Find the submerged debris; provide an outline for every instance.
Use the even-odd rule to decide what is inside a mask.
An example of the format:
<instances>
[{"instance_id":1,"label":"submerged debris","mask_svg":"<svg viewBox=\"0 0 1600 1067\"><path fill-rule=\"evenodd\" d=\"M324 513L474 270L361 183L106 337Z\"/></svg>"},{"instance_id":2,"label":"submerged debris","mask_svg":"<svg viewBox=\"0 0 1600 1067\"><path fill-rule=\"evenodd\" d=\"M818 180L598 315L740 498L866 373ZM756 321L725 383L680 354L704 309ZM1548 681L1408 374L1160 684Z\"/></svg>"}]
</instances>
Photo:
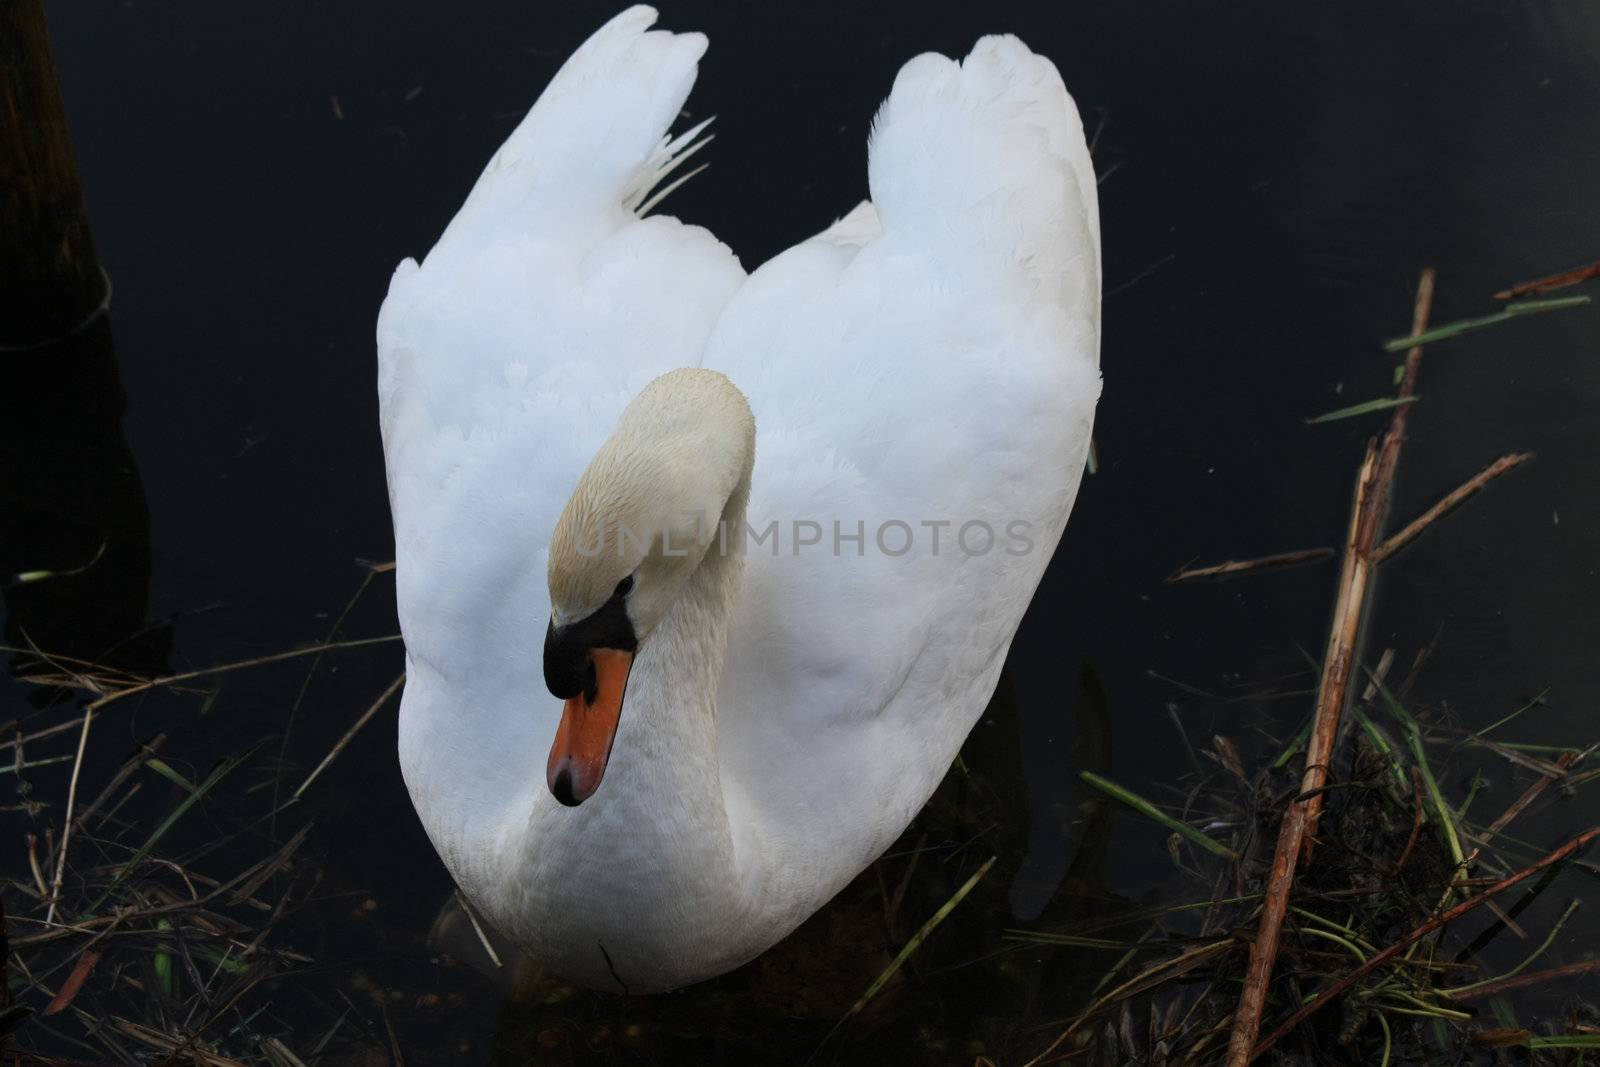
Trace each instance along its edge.
<instances>
[{"instance_id":1,"label":"submerged debris","mask_svg":"<svg viewBox=\"0 0 1600 1067\"><path fill-rule=\"evenodd\" d=\"M1505 988L1542 958L1578 904L1569 905L1531 954L1502 974L1482 974L1476 958L1501 929L1527 936L1514 918L1564 864L1600 836L1597 825L1549 851L1519 845L1525 856L1511 856L1504 830L1557 780L1570 787L1570 772L1596 747L1560 750L1556 763L1531 758L1518 746L1486 739L1520 711L1475 734L1424 725L1383 682L1393 653L1385 653L1360 701L1351 700L1363 626L1378 565L1483 486L1531 457L1517 452L1495 462L1386 541L1382 537L1425 344L1523 315L1588 303L1587 296L1523 302L1494 315L1429 329L1435 272L1421 274L1410 334L1384 344L1386 351L1410 350L1396 374L1397 394L1306 421L1315 422L1392 410L1387 433L1369 441L1356 481L1333 618L1311 723L1254 782L1247 779L1236 745L1218 737L1209 755L1226 773L1195 786L1210 805L1230 809L1247 832L1231 849L1121 787L1090 776L1090 782L1174 832L1174 857L1180 838L1234 862L1224 869L1193 863L1213 887L1211 898L1143 916L1133 940L1104 945L1128 950L1100 986L1110 986L1028 1063L1042 1064L1082 1054L1091 1062L1218 1063L1239 1067L1255 1062L1433 1062L1467 1048L1519 1045L1532 1051L1600 1048L1591 1024L1570 1017L1552 1034L1512 1025L1510 1004L1496 1001L1497 1029L1483 1030L1464 999ZM1448 740L1452 749L1481 745L1540 776L1510 808L1482 828L1467 820L1479 778L1457 807L1445 797L1428 748ZM1481 908L1494 913L1497 923L1446 961L1448 926ZM1016 938L1085 946L1108 925L1053 934L1015 931ZM1232 574L1259 568L1281 557L1183 571L1174 578ZM1149 998L1150 1024L1141 1040L1129 1024L1132 999ZM1542 879L1507 912L1494 899L1537 875ZM1305 770L1298 780L1282 780L1281 771L1303 745ZM1164 955L1123 981L1118 972L1153 950ZM1552 977L1588 971L1591 961L1579 960L1546 972ZM1196 913L1203 916L1199 931L1179 928ZM1123 1016L1120 1028L1103 1018L1114 1010ZM1262 846L1276 840L1269 864Z\"/></svg>"},{"instance_id":2,"label":"submerged debris","mask_svg":"<svg viewBox=\"0 0 1600 1067\"><path fill-rule=\"evenodd\" d=\"M190 768L172 731L153 733L122 754L109 746L127 744L130 722L166 717L174 724L199 724L215 709L222 679L241 671L272 668L303 671L296 708L318 666L329 652L393 646L397 636L337 641L343 614L325 643L156 678L24 647L6 647L15 680L33 688L36 708L6 726L0 748L20 803L8 809L28 825L23 855L3 884L7 1005L0 1037L13 1060L43 1064L141 1062L303 1064L385 1045L379 1015L359 1009L345 991L357 988L347 972L335 979L295 942L328 929L329 908L349 915L348 896L330 892L322 868L307 846L314 824L299 801L308 784L333 760L372 713L361 716L310 775L284 759L269 760L270 737L245 746L206 769ZM372 580L371 568L346 613ZM291 794L295 774L306 780Z\"/></svg>"},{"instance_id":3,"label":"submerged debris","mask_svg":"<svg viewBox=\"0 0 1600 1067\"><path fill-rule=\"evenodd\" d=\"M1480 823L1467 804L1453 805L1441 794L1434 762L1484 736L1415 715L1379 683L1375 698L1354 707L1317 830L1318 848L1294 880L1267 1018L1271 1032L1257 1049L1254 1062L1356 1064L1471 1062L1471 1050L1515 1044L1542 1054L1561 1049L1600 1048L1600 1038L1575 1021L1549 1019L1539 1027L1514 1026L1503 992L1600 970L1600 959L1578 959L1547 967L1562 927L1578 906L1576 900L1544 931L1526 931L1530 946L1514 965L1497 973L1482 961L1483 952L1547 886L1552 876L1600 834L1596 826L1543 856L1503 832L1550 789L1569 787L1588 750L1565 749L1552 777L1540 774L1505 812ZM1096 997L1027 1062L1205 1064L1222 1062L1265 886L1264 843L1276 839L1286 805L1297 797L1296 780L1272 765L1247 780L1235 744L1219 736L1203 754L1216 767L1201 783L1207 806L1227 813L1241 858L1231 862L1204 848L1188 853L1185 863L1214 895L1054 931L1010 930L1010 941L1119 952ZM1498 916L1485 931L1464 945L1449 924L1483 907ZM1521 886L1516 902L1502 907L1496 897ZM1488 1002L1495 1015L1485 1021L1478 1006Z\"/></svg>"}]
</instances>

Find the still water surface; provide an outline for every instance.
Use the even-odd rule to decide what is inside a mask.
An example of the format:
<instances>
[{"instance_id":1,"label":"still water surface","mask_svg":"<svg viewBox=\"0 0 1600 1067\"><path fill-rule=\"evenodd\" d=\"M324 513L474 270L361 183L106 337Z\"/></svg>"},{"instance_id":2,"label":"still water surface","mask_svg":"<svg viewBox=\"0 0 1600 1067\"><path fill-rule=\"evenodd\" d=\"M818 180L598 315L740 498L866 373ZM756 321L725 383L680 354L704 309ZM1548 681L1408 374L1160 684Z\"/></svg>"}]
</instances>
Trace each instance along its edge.
<instances>
[{"instance_id":1,"label":"still water surface","mask_svg":"<svg viewBox=\"0 0 1600 1067\"><path fill-rule=\"evenodd\" d=\"M1185 899L1196 891L1152 825L1120 812L1088 829L1078 772L1089 767L1172 804L1196 742L1221 732L1261 753L1305 720L1336 578L1327 563L1215 584L1166 585L1178 565L1338 543L1359 454L1383 416L1307 428L1304 417L1388 392L1393 364L1376 341L1405 332L1419 268L1439 268L1436 322L1489 311L1495 289L1600 256L1594 178L1600 159L1600 8L1572 4L995 3L970 5L663 6L663 25L711 35L690 113L718 116L710 169L671 197L671 212L713 228L752 268L865 196L864 135L900 63L924 49L962 54L980 32L1013 31L1057 63L1097 137L1107 279L1098 473L1086 480L1065 539L1015 643L1000 692L930 818L787 949L698 994L638 1001L553 990L519 1003L424 941L452 887L413 815L396 765L393 708L376 716L272 835L315 821L305 852L322 871L315 898L276 935L318 963L275 995L302 1051L350 1004L349 1027L387 1049L390 1026L409 1063L471 1058L804 1060L894 950L989 854L1000 861L870 1018L823 1053L850 1062L892 1053L949 1062L1036 1050L1106 960L1001 941L1006 926L1059 924L1112 903ZM5 387L7 570L76 567L108 548L84 575L7 591L7 639L157 674L260 656L327 638L372 561L393 557L374 396L373 320L394 263L428 249L493 150L571 49L614 9L600 5L360 3L238 6L140 2L52 7L52 34L98 249L114 284L111 360L14 361ZM1394 510L1404 520L1505 451L1539 455L1384 568L1370 625L1369 652L1393 647L1403 662L1437 639L1412 698L1480 726L1545 692L1532 735L1546 743L1590 743L1600 674L1598 311L1586 307L1463 338L1429 351ZM97 728L85 780L103 780L139 739L166 729L168 760L198 777L223 756L270 737L236 784L238 817L202 816L194 840L245 824L303 778L401 668L398 646L329 653L300 697L306 662L241 672L124 707ZM1460 800L1475 769L1489 779L1477 803L1503 809L1529 781L1491 756L1462 756L1445 786ZM338 629L349 638L395 633L390 578L377 576ZM1594 819L1593 786L1521 828L1547 847ZM1581 917L1564 931L1551 963L1591 954L1600 926ZM1539 929L1594 877L1579 873L1523 921ZM40 693L2 682L0 718L35 715ZM179 795L154 780L125 814L156 819ZM37 798L63 796L69 764L27 773ZM887 933L883 908L915 855L919 861ZM1559 1005L1571 988L1531 995L1530 1010ZM62 704L29 721L30 729L76 712ZM7 842L39 828L13 812Z\"/></svg>"}]
</instances>

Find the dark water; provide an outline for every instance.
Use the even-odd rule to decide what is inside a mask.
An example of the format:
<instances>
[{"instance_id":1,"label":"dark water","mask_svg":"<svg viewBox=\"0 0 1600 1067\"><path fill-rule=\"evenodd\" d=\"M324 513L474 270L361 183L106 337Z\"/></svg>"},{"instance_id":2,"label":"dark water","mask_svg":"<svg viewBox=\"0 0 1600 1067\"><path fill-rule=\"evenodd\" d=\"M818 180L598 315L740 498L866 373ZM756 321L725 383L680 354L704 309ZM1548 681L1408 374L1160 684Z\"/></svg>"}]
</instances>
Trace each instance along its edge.
<instances>
[{"instance_id":1,"label":"dark water","mask_svg":"<svg viewBox=\"0 0 1600 1067\"><path fill-rule=\"evenodd\" d=\"M1600 163L1600 10L1574 4L1024 4L774 8L664 4L663 24L712 36L690 112L718 117L710 169L672 196L671 212L713 228L751 268L863 197L865 131L900 62L928 48L961 55L979 33L1010 30L1056 61L1098 138L1107 290L1098 475L1086 480L1068 533L1016 642L997 703L935 811L879 869L889 891L922 848L891 938L868 880L804 933L800 947L703 992L643 1002L546 989L519 1003L423 944L450 883L414 819L395 763L393 708L376 716L295 809L245 835L253 849L315 819L305 850L323 876L277 937L318 962L276 991L286 1044L303 1052L345 1011L338 1047L403 1048L408 1063L489 1058L802 1061L903 939L990 853L1002 860L924 950L874 1018L839 1035L822 1058L1025 1059L1071 1011L1096 960L1001 942L1004 926L1069 921L1087 900L1155 902L1194 895L1155 828L1131 816L1088 829L1077 772L1089 766L1168 803L1192 762L1172 718L1198 743L1219 732L1264 752L1304 720L1332 600L1335 568L1324 564L1215 584L1165 585L1176 566L1339 542L1360 451L1382 417L1306 427L1301 418L1389 391L1393 362L1375 342L1405 332L1419 268L1439 268L1436 322L1489 311L1495 289L1600 256L1593 178ZM498 143L571 49L613 10L607 5L229 4L54 5L52 35L97 244L116 291L107 330L58 359L3 356L5 570L95 566L78 575L6 589L7 639L155 675L245 659L325 639L372 561L392 558L373 386L373 319L395 262L427 250ZM1589 744L1600 683L1597 456L1600 451L1600 311L1586 308L1519 322L1429 350L1394 510L1404 520L1507 450L1539 455L1383 569L1367 643L1409 661L1434 641L1412 699L1480 726L1545 692L1525 736L1552 744ZM397 645L329 653L300 698L308 661L216 676L204 690L125 702L98 723L83 774L101 782L139 740L166 729L168 761L199 778L221 757L271 737L233 781L238 816L201 812L187 846L241 827L307 772L401 668ZM6 813L7 870L21 878L21 837L59 819L69 762L23 772L44 814ZM1530 780L1489 754L1462 753L1445 785L1459 801L1475 769L1489 779L1476 803L1500 811ZM1594 819L1593 785L1520 825L1523 837L1546 848ZM379 575L342 624L343 638L394 634L390 579ZM5 681L0 716L37 730L77 711ZM1535 932L1594 878L1576 870L1522 919ZM1600 930L1580 915L1552 948L1551 964L1585 957ZM126 814L156 819L182 795L154 778ZM29 760L72 753L72 733L29 747ZM1529 996L1530 1011L1560 1006L1571 986Z\"/></svg>"}]
</instances>

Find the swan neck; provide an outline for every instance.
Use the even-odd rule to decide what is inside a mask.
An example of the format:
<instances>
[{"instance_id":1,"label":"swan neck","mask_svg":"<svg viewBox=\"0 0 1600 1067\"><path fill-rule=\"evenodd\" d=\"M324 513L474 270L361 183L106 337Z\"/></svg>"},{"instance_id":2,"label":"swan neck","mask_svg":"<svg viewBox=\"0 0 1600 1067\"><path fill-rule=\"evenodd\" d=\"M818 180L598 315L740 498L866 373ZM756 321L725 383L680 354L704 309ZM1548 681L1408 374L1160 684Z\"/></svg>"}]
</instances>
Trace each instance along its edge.
<instances>
[{"instance_id":1,"label":"swan neck","mask_svg":"<svg viewBox=\"0 0 1600 1067\"><path fill-rule=\"evenodd\" d=\"M664 725L692 723L697 739L714 759L716 750L714 727L717 690L722 676L732 618L742 584L744 561L742 532L746 517L750 476L747 470L725 505L709 547L677 602L645 646L657 646L658 654L641 656L643 667L659 672L662 685L675 698L666 703L695 714ZM681 708L684 701L692 703L692 708Z\"/></svg>"}]
</instances>

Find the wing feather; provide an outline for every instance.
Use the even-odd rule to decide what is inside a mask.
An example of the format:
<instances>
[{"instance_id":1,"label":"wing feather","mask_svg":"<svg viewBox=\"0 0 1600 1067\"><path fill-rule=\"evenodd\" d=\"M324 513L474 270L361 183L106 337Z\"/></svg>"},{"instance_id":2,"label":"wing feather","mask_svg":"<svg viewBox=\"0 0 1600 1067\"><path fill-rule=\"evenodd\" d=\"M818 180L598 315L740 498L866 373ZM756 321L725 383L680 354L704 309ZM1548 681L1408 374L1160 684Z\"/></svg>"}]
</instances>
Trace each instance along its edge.
<instances>
[{"instance_id":1,"label":"wing feather","mask_svg":"<svg viewBox=\"0 0 1600 1067\"><path fill-rule=\"evenodd\" d=\"M640 5L617 15L574 53L486 167L461 209L422 263L407 259L396 271L378 320L380 410L396 536L401 620L431 620L407 629L408 651L443 668L464 631L523 645L508 659L528 660L526 637L542 628L544 553L560 507L630 396L660 372L698 363L713 323L745 276L731 252L706 231L664 216L638 217L643 198L695 146L703 124L674 140L667 135L694 82L705 37L651 30L656 12ZM502 604L506 617L485 618L483 604ZM493 651L480 645L476 654L492 663Z\"/></svg>"},{"instance_id":2,"label":"wing feather","mask_svg":"<svg viewBox=\"0 0 1600 1067\"><path fill-rule=\"evenodd\" d=\"M707 346L706 365L723 370L749 395L759 432L750 510L753 530L779 522L782 559L751 543L744 596L719 707L718 735L724 758L757 767L764 794L744 800L769 814L766 833L795 849L798 864L826 854L830 840L792 838L869 806L910 816L931 792L988 699L1012 637L1061 533L1081 479L1098 391L1100 260L1096 189L1078 114L1053 65L1010 36L982 39L963 63L928 54L905 65L875 123L869 150L870 203L756 270L723 314ZM796 522L821 526L821 544L794 554L790 535ZM773 730L787 731L806 761L774 760ZM967 553L957 541L962 527L972 522L967 548L982 548L985 526L996 538L988 551ZM863 841L862 863L888 842ZM1032 550L1007 536L1018 521ZM803 825L784 813L813 812Z\"/></svg>"}]
</instances>

